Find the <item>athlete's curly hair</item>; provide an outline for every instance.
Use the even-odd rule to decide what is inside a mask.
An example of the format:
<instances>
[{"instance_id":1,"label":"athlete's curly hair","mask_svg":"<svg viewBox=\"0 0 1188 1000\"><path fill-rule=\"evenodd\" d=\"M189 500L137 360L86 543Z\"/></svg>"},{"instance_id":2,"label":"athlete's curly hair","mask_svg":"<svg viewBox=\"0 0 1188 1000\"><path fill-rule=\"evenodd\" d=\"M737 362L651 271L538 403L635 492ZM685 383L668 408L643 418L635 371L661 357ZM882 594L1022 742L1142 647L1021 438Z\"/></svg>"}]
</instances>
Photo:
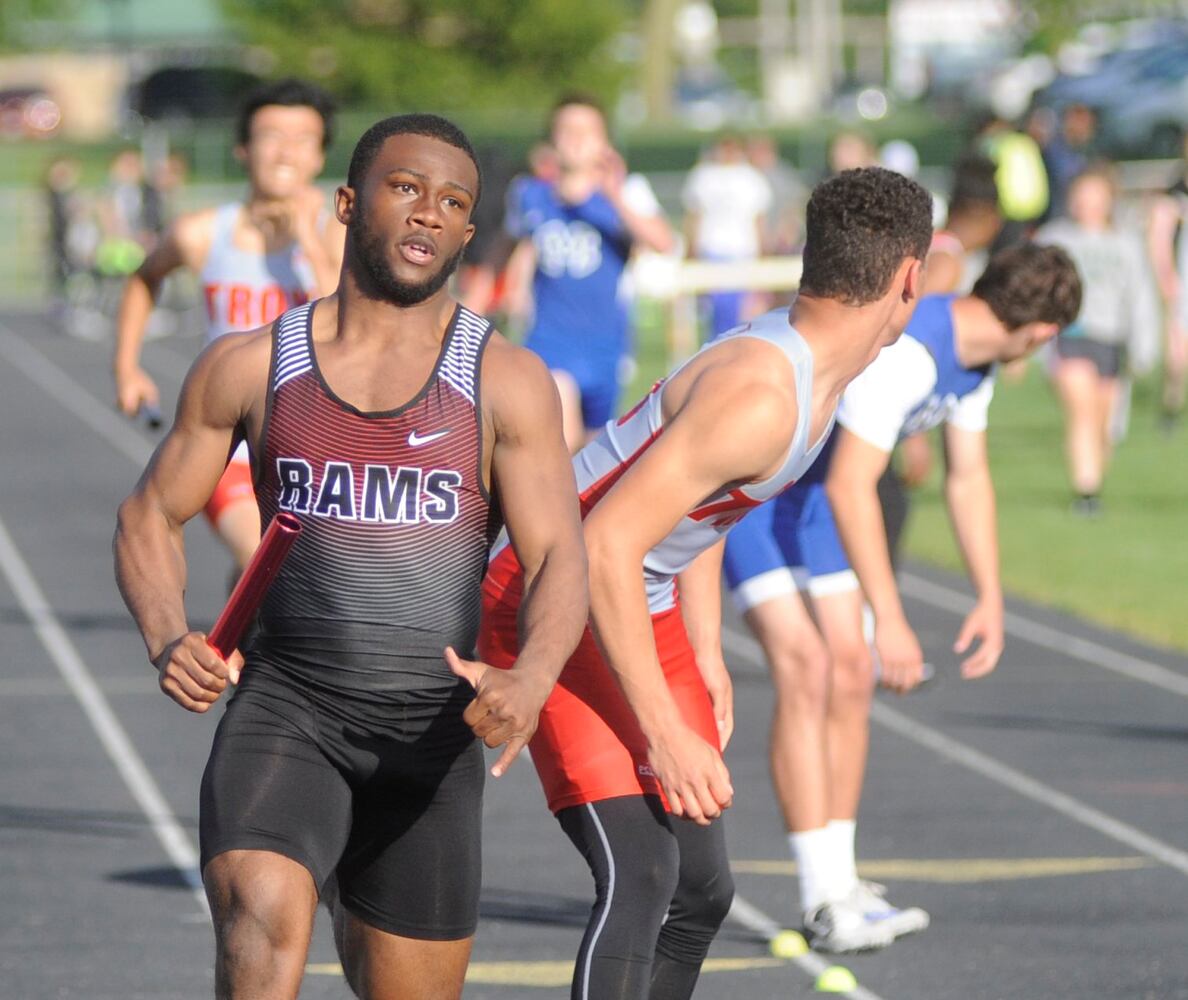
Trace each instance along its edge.
<instances>
[{"instance_id":1,"label":"athlete's curly hair","mask_svg":"<svg viewBox=\"0 0 1188 1000\"><path fill-rule=\"evenodd\" d=\"M323 122L322 150L328 149L334 137L335 102L329 93L316 85L297 78L286 78L263 84L250 92L240 108L236 126L236 137L239 145L246 145L250 138L252 120L257 111L266 106L307 107L318 113Z\"/></svg>"},{"instance_id":2,"label":"athlete's curly hair","mask_svg":"<svg viewBox=\"0 0 1188 1000\"><path fill-rule=\"evenodd\" d=\"M860 305L875 301L886 294L896 271L905 258L925 259L932 236L932 197L921 185L900 174L877 166L844 171L820 184L813 192L806 209L806 239L800 288L803 294L833 299L848 305Z\"/></svg>"},{"instance_id":3,"label":"athlete's curly hair","mask_svg":"<svg viewBox=\"0 0 1188 1000\"><path fill-rule=\"evenodd\" d=\"M1033 322L1057 323L1061 328L1070 325L1079 313L1082 299L1082 283L1074 263L1066 251L1057 246L1024 244L1000 251L993 256L973 287L971 294L985 301L997 318L1011 331Z\"/></svg>"},{"instance_id":4,"label":"athlete's curly hair","mask_svg":"<svg viewBox=\"0 0 1188 1000\"><path fill-rule=\"evenodd\" d=\"M482 173L476 152L464 132L457 126L446 119L436 115L423 113L412 113L386 118L372 125L359 140L353 152L347 175L347 186L357 190L364 176L387 139L396 135L408 134L430 137L460 149L472 160L479 178L473 207L478 205L482 187Z\"/></svg>"}]
</instances>

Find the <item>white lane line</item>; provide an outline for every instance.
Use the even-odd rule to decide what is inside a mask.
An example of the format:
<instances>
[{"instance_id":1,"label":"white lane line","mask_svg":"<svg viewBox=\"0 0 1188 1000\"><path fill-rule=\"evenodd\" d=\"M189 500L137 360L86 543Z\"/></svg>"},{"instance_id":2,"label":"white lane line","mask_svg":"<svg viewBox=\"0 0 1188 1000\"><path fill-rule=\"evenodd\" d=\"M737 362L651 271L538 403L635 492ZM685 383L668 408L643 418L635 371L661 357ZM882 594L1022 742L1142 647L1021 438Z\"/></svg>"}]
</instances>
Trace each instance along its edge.
<instances>
[{"instance_id":1,"label":"white lane line","mask_svg":"<svg viewBox=\"0 0 1188 1000\"><path fill-rule=\"evenodd\" d=\"M757 934L769 943L783 930L777 922L736 893L728 917L741 926ZM826 960L811 952L788 960L815 979L830 966L837 963ZM879 995L859 984L844 995L859 1000L883 1000Z\"/></svg>"},{"instance_id":2,"label":"white lane line","mask_svg":"<svg viewBox=\"0 0 1188 1000\"><path fill-rule=\"evenodd\" d=\"M198 869L199 856L93 676L63 628L12 539L2 519L0 519L0 568L44 647L89 720L102 745L134 799L148 820L153 831L169 859L191 889L194 897L204 912L209 912Z\"/></svg>"},{"instance_id":3,"label":"white lane line","mask_svg":"<svg viewBox=\"0 0 1188 1000\"><path fill-rule=\"evenodd\" d=\"M5 327L0 326L0 352L11 364L31 381L46 392L56 405L72 413L141 469L145 466L153 451L153 446L134 432L127 419L118 414L112 406L104 405L91 392L65 372L56 364Z\"/></svg>"},{"instance_id":4,"label":"white lane line","mask_svg":"<svg viewBox=\"0 0 1188 1000\"><path fill-rule=\"evenodd\" d=\"M1006 632L1035 645L1065 655L1184 697L1188 697L1188 677L1154 663L1113 649L1008 611L1004 620ZM959 591L937 584L913 574L900 572L899 577L901 590L904 594L944 610L963 616L968 613L973 604L973 599Z\"/></svg>"},{"instance_id":5,"label":"white lane line","mask_svg":"<svg viewBox=\"0 0 1188 1000\"><path fill-rule=\"evenodd\" d=\"M872 708L872 719L890 730L1023 796L1057 812L1188 876L1188 853L1125 823L943 734L939 731L876 700ZM766 662L759 642L729 626L723 626L722 647L730 653L762 667Z\"/></svg>"}]
</instances>

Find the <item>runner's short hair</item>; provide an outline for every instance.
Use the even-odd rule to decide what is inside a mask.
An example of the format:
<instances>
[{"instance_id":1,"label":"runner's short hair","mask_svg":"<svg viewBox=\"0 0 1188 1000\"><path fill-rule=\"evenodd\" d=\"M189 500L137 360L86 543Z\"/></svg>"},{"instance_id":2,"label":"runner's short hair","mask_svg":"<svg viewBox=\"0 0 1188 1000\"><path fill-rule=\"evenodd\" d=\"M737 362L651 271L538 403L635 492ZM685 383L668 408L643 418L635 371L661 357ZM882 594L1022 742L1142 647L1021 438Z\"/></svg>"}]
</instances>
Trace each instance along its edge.
<instances>
[{"instance_id":1,"label":"runner's short hair","mask_svg":"<svg viewBox=\"0 0 1188 1000\"><path fill-rule=\"evenodd\" d=\"M877 300L887 292L894 275L905 258L925 260L932 235L932 197L920 184L898 173L878 166L844 171L816 186L806 208L806 240L800 289L806 295L834 299L846 305L861 305Z\"/></svg>"},{"instance_id":2,"label":"runner's short hair","mask_svg":"<svg viewBox=\"0 0 1188 1000\"><path fill-rule=\"evenodd\" d=\"M478 188L475 193L474 207L478 205L482 187L482 172L476 152L464 132L453 123L437 115L422 113L412 113L386 118L372 125L359 140L352 155L347 174L347 186L357 190L364 176L387 139L397 135L418 135L436 139L460 149L473 161L478 177Z\"/></svg>"},{"instance_id":3,"label":"runner's short hair","mask_svg":"<svg viewBox=\"0 0 1188 1000\"><path fill-rule=\"evenodd\" d=\"M1062 328L1071 324L1079 314L1082 297L1082 284L1074 262L1064 249L1050 245L1025 244L1000 251L993 256L973 287L971 294L985 301L997 318L1011 331L1033 322L1056 323Z\"/></svg>"},{"instance_id":4,"label":"runner's short hair","mask_svg":"<svg viewBox=\"0 0 1188 1000\"><path fill-rule=\"evenodd\" d=\"M557 116L565 108L575 106L591 108L599 114L605 123L607 123L607 117L605 109L600 100L592 94L580 91L572 91L564 94L555 101L550 110L548 121L549 134L551 135L556 123Z\"/></svg>"},{"instance_id":5,"label":"runner's short hair","mask_svg":"<svg viewBox=\"0 0 1188 1000\"><path fill-rule=\"evenodd\" d=\"M333 141L336 105L330 94L316 85L297 78L286 78L260 85L248 95L240 109L237 121L236 136L239 145L246 145L250 139L252 120L257 111L266 106L309 107L318 113L323 123L322 149L327 149Z\"/></svg>"}]
</instances>

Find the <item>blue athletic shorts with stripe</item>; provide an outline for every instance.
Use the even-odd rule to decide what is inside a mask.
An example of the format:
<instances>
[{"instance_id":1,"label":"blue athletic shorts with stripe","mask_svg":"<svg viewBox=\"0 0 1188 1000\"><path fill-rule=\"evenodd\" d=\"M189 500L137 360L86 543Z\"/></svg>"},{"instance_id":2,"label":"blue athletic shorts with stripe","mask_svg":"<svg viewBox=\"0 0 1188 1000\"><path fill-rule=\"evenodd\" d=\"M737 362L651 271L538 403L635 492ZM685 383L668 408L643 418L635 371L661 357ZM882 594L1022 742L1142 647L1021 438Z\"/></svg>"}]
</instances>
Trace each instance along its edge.
<instances>
[{"instance_id":1,"label":"blue athletic shorts with stripe","mask_svg":"<svg viewBox=\"0 0 1188 1000\"><path fill-rule=\"evenodd\" d=\"M744 612L780 595L806 589L814 598L856 589L858 584L842 545L822 482L798 484L748 514L727 536L724 560L724 575L737 607Z\"/></svg>"},{"instance_id":2,"label":"blue athletic shorts with stripe","mask_svg":"<svg viewBox=\"0 0 1188 1000\"><path fill-rule=\"evenodd\" d=\"M550 339L530 337L525 342L524 346L538 355L551 371L564 371L574 379L581 395L581 408L584 427L590 430L599 429L617 414L617 407L621 389L621 372L623 368L623 354L618 351L609 352L584 350L574 344L562 344Z\"/></svg>"}]
</instances>

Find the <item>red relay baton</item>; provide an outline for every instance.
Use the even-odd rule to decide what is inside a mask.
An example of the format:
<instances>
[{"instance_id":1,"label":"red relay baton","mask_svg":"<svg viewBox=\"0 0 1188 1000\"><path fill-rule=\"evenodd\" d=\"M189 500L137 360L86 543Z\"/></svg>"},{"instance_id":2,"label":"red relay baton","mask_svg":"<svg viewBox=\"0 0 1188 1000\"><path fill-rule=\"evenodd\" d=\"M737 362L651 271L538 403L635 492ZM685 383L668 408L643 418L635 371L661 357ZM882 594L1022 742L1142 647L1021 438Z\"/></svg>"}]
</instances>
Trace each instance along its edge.
<instances>
[{"instance_id":1,"label":"red relay baton","mask_svg":"<svg viewBox=\"0 0 1188 1000\"><path fill-rule=\"evenodd\" d=\"M207 636L206 642L225 660L236 649L249 622L258 609L269 587L302 529L299 519L292 514L279 513L272 520L263 535L257 549L233 590L224 608Z\"/></svg>"}]
</instances>

